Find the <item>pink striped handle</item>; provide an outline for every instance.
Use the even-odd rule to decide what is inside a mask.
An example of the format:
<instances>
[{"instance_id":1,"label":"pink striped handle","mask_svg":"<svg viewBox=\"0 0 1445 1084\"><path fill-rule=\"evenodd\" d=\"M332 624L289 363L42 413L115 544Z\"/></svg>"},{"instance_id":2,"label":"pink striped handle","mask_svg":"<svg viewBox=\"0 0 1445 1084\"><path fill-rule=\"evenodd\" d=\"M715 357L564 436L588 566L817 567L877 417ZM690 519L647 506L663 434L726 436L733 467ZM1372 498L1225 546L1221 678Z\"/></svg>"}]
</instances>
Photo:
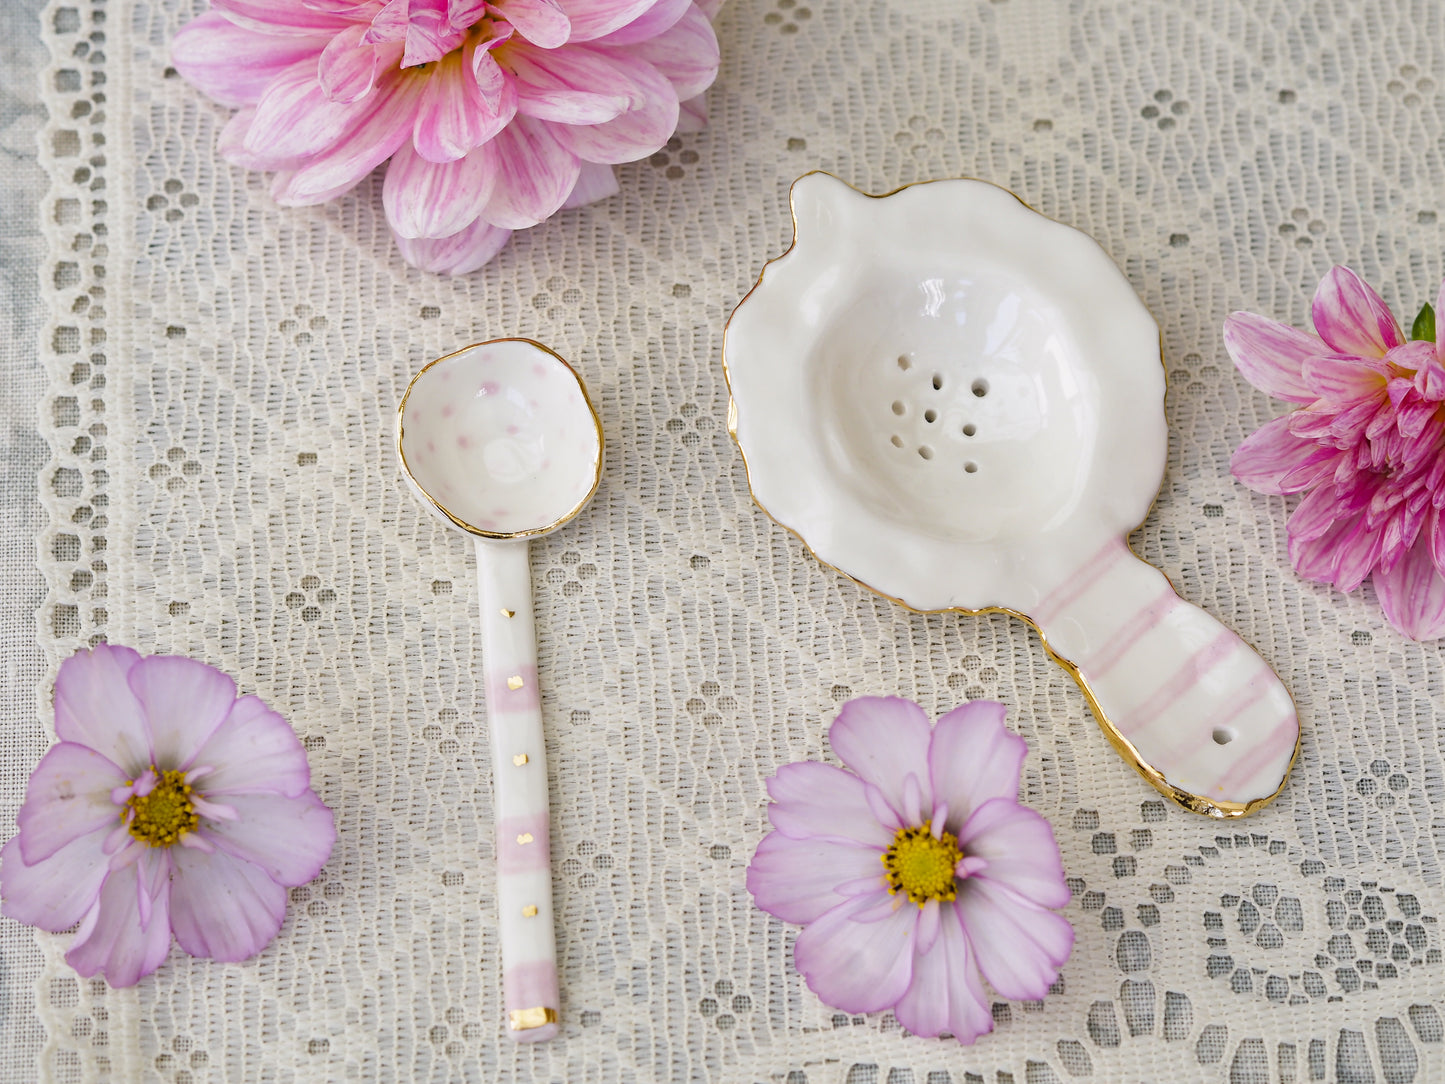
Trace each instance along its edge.
<instances>
[{"instance_id":1,"label":"pink striped handle","mask_svg":"<svg viewBox=\"0 0 1445 1084\"><path fill-rule=\"evenodd\" d=\"M552 1038L558 1033L559 996L549 851L549 807L547 770L537 671L528 544L524 541L492 541L476 539L484 659L493 767L497 865L497 903L508 1033L519 1042L534 1042Z\"/></svg>"},{"instance_id":2,"label":"pink striped handle","mask_svg":"<svg viewBox=\"0 0 1445 1084\"><path fill-rule=\"evenodd\" d=\"M1179 598L1163 574L1135 557L1120 539L1091 554L1071 577L1043 599L1030 615L1052 652L1074 673L1114 745L1156 786L1190 808L1217 816L1242 815L1273 797L1284 783L1298 746L1299 728L1295 707L1282 682L1258 654L1212 616Z\"/></svg>"}]
</instances>

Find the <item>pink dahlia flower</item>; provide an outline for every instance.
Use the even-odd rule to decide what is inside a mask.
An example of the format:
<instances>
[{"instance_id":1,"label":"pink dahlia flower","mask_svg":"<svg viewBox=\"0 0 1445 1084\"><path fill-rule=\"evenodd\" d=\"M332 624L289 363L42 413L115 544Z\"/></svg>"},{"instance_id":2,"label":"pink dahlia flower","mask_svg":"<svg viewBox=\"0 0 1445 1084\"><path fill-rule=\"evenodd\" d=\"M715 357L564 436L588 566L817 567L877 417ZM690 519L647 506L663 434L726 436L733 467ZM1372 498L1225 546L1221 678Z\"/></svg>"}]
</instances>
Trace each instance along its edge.
<instances>
[{"instance_id":1,"label":"pink dahlia flower","mask_svg":"<svg viewBox=\"0 0 1445 1084\"><path fill-rule=\"evenodd\" d=\"M313 879L329 856L335 836L332 815L312 790L305 754L289 724L254 695L237 698L234 682L223 673L190 658L140 655L127 648L101 645L63 661L54 685L55 730L61 741L46 753L30 778L15 837L0 850L0 912L53 933L80 924L66 960L85 977L100 973L114 986L130 986L160 966L173 938L191 955L238 962L259 952L276 934L285 916L287 888Z\"/></svg>"},{"instance_id":2,"label":"pink dahlia flower","mask_svg":"<svg viewBox=\"0 0 1445 1084\"><path fill-rule=\"evenodd\" d=\"M271 194L282 205L317 204L339 196L389 159L382 193L386 218L407 261L426 270L459 274L478 269L501 249L512 231L536 225L563 207L579 206L618 191L611 166L655 154L679 127L698 127L705 117L699 97L715 78L720 54L710 21L722 0L212 0L212 9L181 29L173 45L173 64L185 78L221 104L240 109L221 134L220 152L236 165L276 173Z\"/></svg>"},{"instance_id":3,"label":"pink dahlia flower","mask_svg":"<svg viewBox=\"0 0 1445 1084\"><path fill-rule=\"evenodd\" d=\"M984 701L967 702L932 725L918 704L895 698L860 698L846 703L829 731L830 745L851 771L814 761L785 765L769 783L771 832L763 838L748 869L747 884L759 907L786 922L803 925L794 945L794 963L822 1002L848 1013L863 1013L892 1008L900 1024L918 1035L935 1036L946 1031L966 1044L994 1027L979 973L1005 998L1040 999L1048 992L1073 946L1073 929L1065 919L1049 910L1069 901L1059 850L1047 820L1016 801L1025 742L1005 729L1003 705Z\"/></svg>"},{"instance_id":4,"label":"pink dahlia flower","mask_svg":"<svg viewBox=\"0 0 1445 1084\"><path fill-rule=\"evenodd\" d=\"M1287 522L1289 555L1300 575L1351 592L1370 576L1387 619L1402 633L1418 640L1445 636L1445 348L1435 342L1433 320L1416 322L1426 337L1410 341L1381 298L1350 269L1335 266L1323 279L1312 302L1313 335L1251 313L1237 312L1225 320L1224 343L1240 371L1258 389L1298 406L1247 437L1230 462L1234 476L1251 489L1268 494L1306 494ZM1444 284L1438 301L1445 306Z\"/></svg>"}]
</instances>

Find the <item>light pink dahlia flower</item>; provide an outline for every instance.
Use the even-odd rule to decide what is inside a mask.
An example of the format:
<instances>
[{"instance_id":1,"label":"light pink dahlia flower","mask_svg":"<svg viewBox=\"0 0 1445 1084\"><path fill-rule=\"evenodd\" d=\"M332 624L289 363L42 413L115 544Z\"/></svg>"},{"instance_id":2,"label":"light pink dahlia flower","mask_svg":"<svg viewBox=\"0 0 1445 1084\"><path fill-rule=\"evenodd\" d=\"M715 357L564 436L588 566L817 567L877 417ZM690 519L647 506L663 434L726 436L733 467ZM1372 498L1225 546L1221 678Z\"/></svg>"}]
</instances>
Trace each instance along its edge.
<instances>
[{"instance_id":1,"label":"light pink dahlia flower","mask_svg":"<svg viewBox=\"0 0 1445 1084\"><path fill-rule=\"evenodd\" d=\"M189 954L233 962L251 957L272 940L284 920L288 888L313 879L329 856L335 837L332 814L311 789L306 755L289 724L254 695L237 698L234 682L222 672L186 657L142 656L127 648L102 645L64 660L56 679L54 697L56 743L33 771L17 821L19 833L0 850L0 910L8 917L57 933L79 924L66 960L82 975L102 974L113 986L129 986L161 965L174 938Z\"/></svg>"},{"instance_id":2,"label":"light pink dahlia flower","mask_svg":"<svg viewBox=\"0 0 1445 1084\"><path fill-rule=\"evenodd\" d=\"M1427 306L1416 328L1423 337L1410 341L1381 298L1350 269L1335 266L1323 279L1313 300L1314 335L1251 313L1235 313L1226 320L1223 341L1240 371L1258 389L1298 406L1247 437L1230 462L1236 479L1264 494L1306 494L1287 522L1289 555L1300 575L1352 592L1370 576L1388 621L1404 634L1420 641L1445 635L1445 347L1435 341L1433 315ZM1444 284L1437 300L1445 307Z\"/></svg>"},{"instance_id":3,"label":"light pink dahlia flower","mask_svg":"<svg viewBox=\"0 0 1445 1084\"><path fill-rule=\"evenodd\" d=\"M815 761L785 765L769 783L771 832L763 838L748 869L747 884L759 907L786 922L803 925L794 945L794 964L823 1003L852 1014L892 1009L900 1025L921 1036L949 1032L964 1044L991 1030L994 1022L979 972L1002 997L1035 1000L1045 996L1073 947L1073 929L1064 918L1050 911L1069 901L1059 850L1047 820L1016 801L1025 742L1005 729L1003 704L984 701L967 702L932 725L918 704L895 698L859 698L845 704L829 731L830 745L850 771Z\"/></svg>"},{"instance_id":4,"label":"light pink dahlia flower","mask_svg":"<svg viewBox=\"0 0 1445 1084\"><path fill-rule=\"evenodd\" d=\"M405 259L420 268L445 273L467 273L487 263L515 230L537 225L564 206L579 206L618 191L611 166L655 154L679 127L698 127L705 118L699 97L715 78L720 54L709 19L722 0L212 0L212 9L184 27L173 42L173 64L186 79L223 105L240 108L221 134L220 152L239 166L276 173L271 192L281 205L317 204L340 196L389 159L382 195L386 217Z\"/></svg>"}]
</instances>

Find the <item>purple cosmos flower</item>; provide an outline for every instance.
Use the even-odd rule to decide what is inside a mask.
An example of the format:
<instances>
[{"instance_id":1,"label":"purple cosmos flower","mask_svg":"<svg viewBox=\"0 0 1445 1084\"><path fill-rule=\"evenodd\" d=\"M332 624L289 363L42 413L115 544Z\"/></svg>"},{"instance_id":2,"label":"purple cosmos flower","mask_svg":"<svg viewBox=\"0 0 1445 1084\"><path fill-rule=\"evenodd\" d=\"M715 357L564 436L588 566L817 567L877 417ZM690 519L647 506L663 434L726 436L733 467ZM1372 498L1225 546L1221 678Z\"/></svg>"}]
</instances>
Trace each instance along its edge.
<instances>
[{"instance_id":1,"label":"purple cosmos flower","mask_svg":"<svg viewBox=\"0 0 1445 1084\"><path fill-rule=\"evenodd\" d=\"M1224 343L1242 374L1260 390L1297 406L1246 438L1230 460L1234 476L1248 487L1266 494L1306 494L1288 521L1289 555L1300 575L1351 592L1370 576L1388 621L1401 632L1418 640L1445 636L1445 344L1436 343L1432 319L1428 336L1410 342L1379 295L1348 268L1335 267L1324 277L1313 299L1314 335L1248 312L1233 313L1224 323ZM1445 307L1444 283L1438 301Z\"/></svg>"},{"instance_id":2,"label":"purple cosmos flower","mask_svg":"<svg viewBox=\"0 0 1445 1084\"><path fill-rule=\"evenodd\" d=\"M700 96L716 77L720 52L710 22L722 0L250 0L212 0L212 9L182 28L173 45L173 63L185 78L221 104L240 109L220 136L220 153L240 167L275 172L272 194L281 205L311 205L337 198L389 159L383 190L385 216L407 261L426 270L461 274L480 268L502 248L512 231L536 225L563 207L580 206L618 191L611 165L645 158L661 149L676 130L700 128L705 119Z\"/></svg>"},{"instance_id":3,"label":"purple cosmos flower","mask_svg":"<svg viewBox=\"0 0 1445 1084\"><path fill-rule=\"evenodd\" d=\"M287 888L313 879L330 854L335 837L332 815L312 790L305 753L288 723L255 696L238 697L231 677L192 659L170 656L142 657L131 649L103 644L63 661L54 686L55 729L60 742L46 753L32 775L18 819L18 834L0 850L0 912L53 933L80 924L66 960L83 976L101 973L114 986L130 986L157 968L169 951L172 935L190 954L237 962L258 953L275 935L285 915Z\"/></svg>"},{"instance_id":4,"label":"purple cosmos flower","mask_svg":"<svg viewBox=\"0 0 1445 1084\"><path fill-rule=\"evenodd\" d=\"M898 1021L915 1034L934 1036L947 1031L966 1044L992 1029L993 1021L979 973L1005 998L1041 999L1073 948L1073 929L1065 919L1050 910L1069 901L1059 850L1047 820L1016 801L1025 742L1005 729L1003 704L972 701L945 715L932 728L919 705L897 698L858 698L844 705L829 732L830 745L851 771L812 761L785 765L769 783L771 832L760 842L746 880L759 907L784 921L804 926L795 943L793 960L812 990L828 1005L853 1014L892 1008Z\"/></svg>"}]
</instances>

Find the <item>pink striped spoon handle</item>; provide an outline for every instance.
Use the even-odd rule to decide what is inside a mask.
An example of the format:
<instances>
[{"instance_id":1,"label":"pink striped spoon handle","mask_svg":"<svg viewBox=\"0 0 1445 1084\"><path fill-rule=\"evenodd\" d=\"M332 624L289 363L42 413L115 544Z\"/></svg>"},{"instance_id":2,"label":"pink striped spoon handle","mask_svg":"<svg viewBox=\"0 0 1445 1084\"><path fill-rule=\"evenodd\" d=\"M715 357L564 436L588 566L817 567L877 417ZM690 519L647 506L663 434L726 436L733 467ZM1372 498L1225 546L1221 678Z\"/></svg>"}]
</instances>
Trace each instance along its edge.
<instances>
[{"instance_id":1,"label":"pink striped spoon handle","mask_svg":"<svg viewBox=\"0 0 1445 1084\"><path fill-rule=\"evenodd\" d=\"M498 921L508 1033L519 1042L548 1040L558 1033L559 994L549 849L549 807L547 769L538 683L528 542L476 539L487 705L493 768L494 816L496 831Z\"/></svg>"},{"instance_id":2,"label":"pink striped spoon handle","mask_svg":"<svg viewBox=\"0 0 1445 1084\"><path fill-rule=\"evenodd\" d=\"M1258 654L1212 616L1180 598L1162 573L1135 557L1121 539L1092 554L1075 573L1051 593L1030 614L1053 654L1077 677L1111 742L1158 788L1194 810L1218 816L1237 816L1271 799L1282 786L1298 747L1299 727L1294 704L1279 678Z\"/></svg>"}]
</instances>

